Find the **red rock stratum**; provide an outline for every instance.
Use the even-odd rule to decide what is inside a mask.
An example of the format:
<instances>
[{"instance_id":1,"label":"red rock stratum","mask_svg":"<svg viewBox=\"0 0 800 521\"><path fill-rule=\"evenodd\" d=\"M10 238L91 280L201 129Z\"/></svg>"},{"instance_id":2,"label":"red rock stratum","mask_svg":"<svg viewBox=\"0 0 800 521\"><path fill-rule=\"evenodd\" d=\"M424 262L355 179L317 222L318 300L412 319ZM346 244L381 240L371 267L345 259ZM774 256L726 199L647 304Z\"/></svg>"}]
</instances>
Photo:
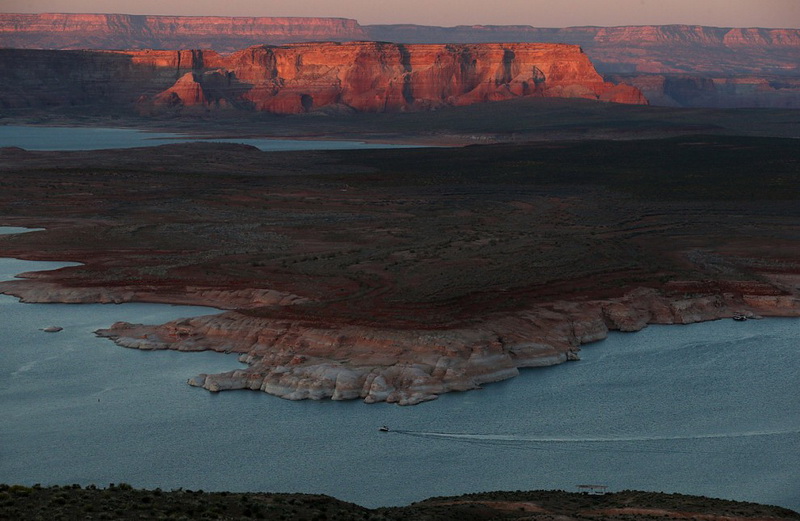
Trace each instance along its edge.
<instances>
[{"instance_id":1,"label":"red rock stratum","mask_svg":"<svg viewBox=\"0 0 800 521\"><path fill-rule=\"evenodd\" d=\"M363 112L387 112L427 110L447 105L465 105L525 96L579 98L625 103L647 103L638 88L605 82L578 46L553 44L513 44L409 45L373 42L326 43L256 46L226 56L214 51L55 51L1 50L0 61L6 74L0 86L0 105L12 108L72 104L113 104L137 108L144 113L187 107L210 109L234 109L285 114L307 112L330 106Z\"/></svg>"},{"instance_id":2,"label":"red rock stratum","mask_svg":"<svg viewBox=\"0 0 800 521\"><path fill-rule=\"evenodd\" d=\"M341 41L367 39L367 33L355 20L342 18L280 17L152 16L147 15L50 13L32 14L0 13L0 46L12 48L68 49L160 49L213 48L228 51L260 43L286 43L304 41Z\"/></svg>"},{"instance_id":3,"label":"red rock stratum","mask_svg":"<svg viewBox=\"0 0 800 521\"><path fill-rule=\"evenodd\" d=\"M121 14L68 14L58 13L26 14L0 13L0 47L42 49L179 49L205 48L228 53L253 45L294 43L313 41L388 41L418 44L516 42L566 43L580 45L602 73L640 74L645 73L693 73L721 75L797 74L800 69L797 53L800 48L800 29L728 28L691 25L543 28L524 25L493 26L483 25L444 27L405 24L361 25L354 19L297 17L203 17L129 15Z\"/></svg>"}]
</instances>

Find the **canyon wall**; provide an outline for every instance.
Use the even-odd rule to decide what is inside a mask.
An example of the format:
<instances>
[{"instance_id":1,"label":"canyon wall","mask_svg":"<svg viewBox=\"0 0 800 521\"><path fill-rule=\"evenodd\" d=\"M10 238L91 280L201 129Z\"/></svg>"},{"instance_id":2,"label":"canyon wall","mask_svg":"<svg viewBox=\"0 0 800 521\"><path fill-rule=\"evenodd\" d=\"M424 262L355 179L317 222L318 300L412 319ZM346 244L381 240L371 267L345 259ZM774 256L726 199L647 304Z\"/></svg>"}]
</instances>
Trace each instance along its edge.
<instances>
[{"instance_id":1,"label":"canyon wall","mask_svg":"<svg viewBox=\"0 0 800 521\"><path fill-rule=\"evenodd\" d=\"M374 25L365 27L371 38L379 40L400 41L411 43L469 42L513 41L524 42L567 43L581 45L601 73L671 73L689 73L722 75L765 74L800 75L800 63L797 58L800 47L800 29L724 28L686 25L599 27L576 27L553 29L524 26L459 26L450 28L408 25Z\"/></svg>"},{"instance_id":2,"label":"canyon wall","mask_svg":"<svg viewBox=\"0 0 800 521\"><path fill-rule=\"evenodd\" d=\"M74 49L212 49L221 53L231 53L246 47L315 41L385 41L409 44L491 43L501 42L562 43L581 46L601 74L612 80L621 76L643 88L653 104L698 107L800 107L800 59L800 29L724 28L689 25L547 28L527 26L490 26L482 25L447 27L415 25L360 25L356 20L333 18L282 18L143 16L108 14L0 14L0 48ZM661 82L653 75L665 77Z\"/></svg>"},{"instance_id":3,"label":"canyon wall","mask_svg":"<svg viewBox=\"0 0 800 521\"><path fill-rule=\"evenodd\" d=\"M0 63L5 73L0 82L0 107L10 108L90 104L96 106L104 104L135 108L142 113L180 109L201 110L234 109L285 114L307 112L328 107L352 111L378 112L433 109L445 105L461 105L526 96L581 98L626 103L647 103L637 88L605 82L578 46L551 44L402 45L376 42L326 43L256 46L225 56L214 51L68 51L0 50Z\"/></svg>"},{"instance_id":4,"label":"canyon wall","mask_svg":"<svg viewBox=\"0 0 800 521\"><path fill-rule=\"evenodd\" d=\"M212 48L221 51L231 51L258 44L275 44L308 41L343 41L368 39L366 32L355 20L338 18L266 17L217 17L155 16L115 14L20 14L0 13L0 47L12 48L65 49L167 49Z\"/></svg>"},{"instance_id":5,"label":"canyon wall","mask_svg":"<svg viewBox=\"0 0 800 521\"><path fill-rule=\"evenodd\" d=\"M602 27L576 27L556 29L537 28L528 26L476 26L440 27L405 25L365 26L372 39L425 43L454 41L465 42L504 41L566 43L579 44L601 73L610 81L627 83L639 87L652 104L685 107L734 107L800 108L800 29L724 28L685 25Z\"/></svg>"},{"instance_id":6,"label":"canyon wall","mask_svg":"<svg viewBox=\"0 0 800 521\"><path fill-rule=\"evenodd\" d=\"M720 75L763 74L800 75L800 62L797 57L800 46L800 29L724 28L688 25L545 28L526 26L488 26L482 25L447 27L412 25L360 25L356 20L335 18L285 18L142 16L115 14L22 14L0 13L0 48L76 49L211 49L227 53L255 45L293 43L312 41L383 41L413 44L524 42L533 43L564 43L582 46L601 73L696 73Z\"/></svg>"},{"instance_id":7,"label":"canyon wall","mask_svg":"<svg viewBox=\"0 0 800 521\"><path fill-rule=\"evenodd\" d=\"M723 76L688 74L611 74L604 77L611 82L628 84L639 88L653 105L680 107L756 108L800 108L800 77L761 75Z\"/></svg>"}]
</instances>

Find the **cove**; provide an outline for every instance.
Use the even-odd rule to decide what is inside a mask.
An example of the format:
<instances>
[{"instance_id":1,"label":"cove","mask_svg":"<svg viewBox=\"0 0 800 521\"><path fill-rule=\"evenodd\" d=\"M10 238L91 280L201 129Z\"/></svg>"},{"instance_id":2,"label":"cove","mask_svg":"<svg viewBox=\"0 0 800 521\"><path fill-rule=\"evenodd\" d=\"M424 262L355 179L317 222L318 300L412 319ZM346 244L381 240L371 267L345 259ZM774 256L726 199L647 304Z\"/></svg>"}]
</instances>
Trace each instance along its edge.
<instances>
[{"instance_id":1,"label":"cove","mask_svg":"<svg viewBox=\"0 0 800 521\"><path fill-rule=\"evenodd\" d=\"M800 396L796 388L800 321L792 319L711 322L686 326L653 326L634 334L613 334L606 340L583 348L580 362L524 371L520 377L466 393L453 393L414 407L354 402L289 402L259 392L239 391L214 394L186 385L186 379L198 373L229 370L236 365L235 356L210 353L143 352L121 348L91 333L116 321L159 323L178 317L216 312L207 308L142 304L100 305L23 304L9 296L0 296L0 411L0 483L105 485L122 482L145 488L323 493L367 506L400 505L431 496L504 489L574 489L578 483L607 484L611 490L634 489L675 492L760 502L800 510ZM62 264L1 260L0 273L52 269ZM38 329L55 323L65 329L50 335ZM391 432L377 431L385 423Z\"/></svg>"}]
</instances>

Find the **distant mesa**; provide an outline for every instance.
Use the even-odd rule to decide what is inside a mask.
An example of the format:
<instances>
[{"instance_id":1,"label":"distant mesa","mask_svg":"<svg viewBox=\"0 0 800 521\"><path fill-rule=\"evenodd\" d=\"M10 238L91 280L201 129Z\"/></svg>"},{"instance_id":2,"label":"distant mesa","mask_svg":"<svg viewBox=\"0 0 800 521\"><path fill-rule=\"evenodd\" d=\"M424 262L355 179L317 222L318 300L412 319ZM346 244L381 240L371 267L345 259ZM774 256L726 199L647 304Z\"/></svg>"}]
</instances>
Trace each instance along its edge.
<instances>
[{"instance_id":1,"label":"distant mesa","mask_svg":"<svg viewBox=\"0 0 800 521\"><path fill-rule=\"evenodd\" d=\"M606 81L635 85L653 105L693 107L747 107L800 108L800 29L724 28L688 25L544 28L523 25L511 26L480 25L445 27L403 24L387 25L361 25L354 19L297 17L203 17L108 14L24 14L0 13L0 49L117 50L209 49L228 54L255 46L294 44L305 42L397 42L408 44L563 43L580 46ZM209 97L209 77L204 75L189 77L157 100L157 105L184 106L193 95L200 106L209 101L227 103L230 97ZM293 109L295 102L281 99L268 103L281 111ZM5 104L9 109L26 102L17 99ZM622 98L634 95L632 90L614 95ZM47 100L60 103L57 95ZM319 92L314 103L320 105Z\"/></svg>"},{"instance_id":2,"label":"distant mesa","mask_svg":"<svg viewBox=\"0 0 800 521\"><path fill-rule=\"evenodd\" d=\"M12 48L59 49L168 49L212 48L226 53L257 44L274 44L310 41L344 41L369 39L367 32L355 20L342 18L172 16L158 16L115 14L76 14L56 13L28 14L0 13L0 47Z\"/></svg>"},{"instance_id":3,"label":"distant mesa","mask_svg":"<svg viewBox=\"0 0 800 521\"><path fill-rule=\"evenodd\" d=\"M724 28L688 25L545 28L521 25L513 26L480 25L445 27L403 24L385 25L361 25L354 19L297 17L219 17L155 16L112 14L24 14L0 13L0 48L69 49L210 49L227 54L255 45L329 41L385 41L412 44L479 43L511 42L526 43L563 43L580 45L589 56L601 74L680 74L691 73L709 75L800 75L800 29Z\"/></svg>"},{"instance_id":4,"label":"distant mesa","mask_svg":"<svg viewBox=\"0 0 800 521\"><path fill-rule=\"evenodd\" d=\"M11 108L94 105L130 107L146 115L168 110L214 110L227 109L293 114L329 109L363 112L392 112L430 110L445 106L457 106L529 96L591 99L618 103L647 104L639 88L604 81L579 46L560 44L430 44L408 45L380 42L323 42L276 46L258 45L226 55L211 50L45 51L0 49L0 61L6 80L0 87L0 106Z\"/></svg>"}]
</instances>

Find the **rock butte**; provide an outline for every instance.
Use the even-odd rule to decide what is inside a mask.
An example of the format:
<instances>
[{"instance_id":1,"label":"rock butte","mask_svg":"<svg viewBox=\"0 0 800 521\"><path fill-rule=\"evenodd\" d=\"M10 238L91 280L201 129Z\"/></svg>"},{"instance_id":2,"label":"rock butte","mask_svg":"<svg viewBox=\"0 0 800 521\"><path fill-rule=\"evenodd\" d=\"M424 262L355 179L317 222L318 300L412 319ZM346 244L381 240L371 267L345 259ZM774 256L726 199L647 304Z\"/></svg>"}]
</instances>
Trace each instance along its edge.
<instances>
[{"instance_id":1,"label":"rock butte","mask_svg":"<svg viewBox=\"0 0 800 521\"><path fill-rule=\"evenodd\" d=\"M0 62L6 72L6 88L0 89L0 104L10 108L78 104L112 103L137 109L142 114L177 109L195 110L230 109L288 114L308 112L328 107L367 112L390 112L433 109L446 105L463 105L526 96L582 98L614 102L643 104L647 101L637 88L605 82L578 46L553 44L512 44L406 45L372 42L324 43L252 47L226 56L213 51L56 51L0 50Z\"/></svg>"}]
</instances>

